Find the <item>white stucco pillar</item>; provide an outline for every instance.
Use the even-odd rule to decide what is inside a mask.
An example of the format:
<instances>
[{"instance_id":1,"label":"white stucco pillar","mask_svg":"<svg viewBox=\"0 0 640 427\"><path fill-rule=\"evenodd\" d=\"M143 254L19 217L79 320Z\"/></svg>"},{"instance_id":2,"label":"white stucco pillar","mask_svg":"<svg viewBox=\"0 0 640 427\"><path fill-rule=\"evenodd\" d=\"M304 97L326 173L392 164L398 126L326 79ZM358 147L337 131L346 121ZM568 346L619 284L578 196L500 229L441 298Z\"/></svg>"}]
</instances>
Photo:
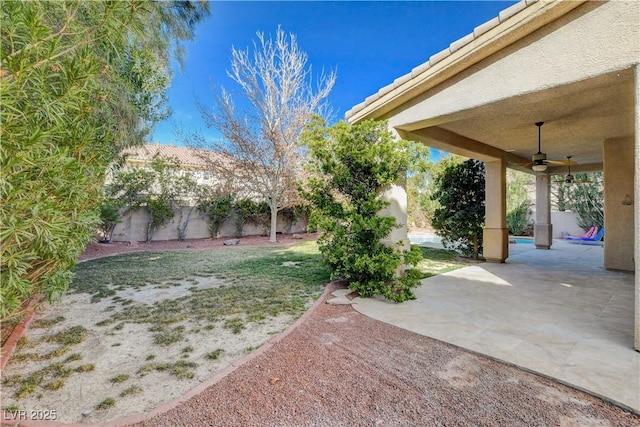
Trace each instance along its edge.
<instances>
[{"instance_id":1,"label":"white stucco pillar","mask_svg":"<svg viewBox=\"0 0 640 427\"><path fill-rule=\"evenodd\" d=\"M389 206L381 210L379 214L385 216L389 216L394 217L399 227L392 230L390 234L381 241L388 246L396 246L400 241L403 250L407 250L411 247L408 237L407 225L408 219L408 210L406 186L406 176L405 176L389 187L382 195L382 199L388 202ZM402 137L395 128L389 125L388 129L399 141ZM401 266L398 271L400 273L404 270L404 266Z\"/></svg>"},{"instance_id":2,"label":"white stucco pillar","mask_svg":"<svg viewBox=\"0 0 640 427\"><path fill-rule=\"evenodd\" d=\"M551 219L550 174L536 175L536 219L534 229L534 241L537 249L549 249L551 246L553 233Z\"/></svg>"},{"instance_id":3,"label":"white stucco pillar","mask_svg":"<svg viewBox=\"0 0 640 427\"><path fill-rule=\"evenodd\" d=\"M635 166L634 169L634 199L633 203L634 209L634 237L635 283L635 322L634 326L635 336L635 349L640 351L640 254L640 159L640 69L640 65L635 65L635 100L634 104L635 120L634 149Z\"/></svg>"},{"instance_id":4,"label":"white stucco pillar","mask_svg":"<svg viewBox=\"0 0 640 427\"><path fill-rule=\"evenodd\" d=\"M382 199L389 202L389 206L380 211L380 215L394 217L400 227L392 229L391 233L382 242L388 246L395 246L398 242L402 242L403 248L407 249L410 247L407 232L407 205L406 178L403 178L388 188L382 195Z\"/></svg>"},{"instance_id":5,"label":"white stucco pillar","mask_svg":"<svg viewBox=\"0 0 640 427\"><path fill-rule=\"evenodd\" d=\"M504 263L508 256L508 231L506 225L506 162L501 159L493 161L485 162L485 226L483 230L483 255L486 260L490 262L497 262Z\"/></svg>"}]
</instances>

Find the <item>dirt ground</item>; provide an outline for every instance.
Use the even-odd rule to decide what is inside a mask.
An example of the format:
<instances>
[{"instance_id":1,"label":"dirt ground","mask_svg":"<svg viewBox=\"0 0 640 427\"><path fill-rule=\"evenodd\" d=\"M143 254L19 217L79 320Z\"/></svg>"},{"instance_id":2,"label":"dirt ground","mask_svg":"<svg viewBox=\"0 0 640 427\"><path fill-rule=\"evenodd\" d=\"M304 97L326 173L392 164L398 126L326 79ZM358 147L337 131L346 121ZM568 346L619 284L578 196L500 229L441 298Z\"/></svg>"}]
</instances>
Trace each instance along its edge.
<instances>
[{"instance_id":1,"label":"dirt ground","mask_svg":"<svg viewBox=\"0 0 640 427\"><path fill-rule=\"evenodd\" d=\"M256 323L251 323L239 333L235 333L219 324L213 329L198 328L187 321L176 326L184 328L185 341L164 347L155 346L147 324L126 323L120 328L98 326L125 307L107 299L93 303L89 294L68 294L55 304L41 306L23 338L23 345L14 353L2 373L3 386L2 406L18 408L28 412L42 410L55 411L57 420L64 422L100 423L151 410L187 392L243 356L258 348L270 338L280 333L296 320L290 316L282 315ZM224 239L200 239L181 242L177 241L93 243L89 244L79 260L83 261L129 252L175 250L225 250ZM194 289L213 288L223 284L222 280L210 277L197 279L197 285L187 281L180 286L150 286L142 290L119 290L115 296L148 306L163 300L179 298ZM51 341L51 337L75 327L86 328L85 339L80 343L71 345L63 354L50 357L39 357L60 350L61 346ZM253 236L240 239L239 246L284 246L315 238L309 234L296 237L280 235L278 243L270 243L265 236ZM19 399L15 395L21 390L21 379L45 376L33 393ZM97 410L100 403L113 398L115 405ZM113 381L118 375L123 381ZM218 352L215 358L208 355Z\"/></svg>"}]
</instances>

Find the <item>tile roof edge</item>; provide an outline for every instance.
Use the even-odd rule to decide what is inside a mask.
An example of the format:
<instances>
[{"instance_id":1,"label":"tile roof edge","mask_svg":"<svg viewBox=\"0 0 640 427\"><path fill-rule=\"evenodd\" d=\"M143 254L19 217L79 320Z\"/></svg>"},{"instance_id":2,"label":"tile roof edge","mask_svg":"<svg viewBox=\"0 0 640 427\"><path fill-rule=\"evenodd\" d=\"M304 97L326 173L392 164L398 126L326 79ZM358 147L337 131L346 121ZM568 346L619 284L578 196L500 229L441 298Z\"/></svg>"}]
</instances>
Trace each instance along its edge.
<instances>
[{"instance_id":1,"label":"tile roof edge","mask_svg":"<svg viewBox=\"0 0 640 427\"><path fill-rule=\"evenodd\" d=\"M447 48L440 51L431 56L429 60L417 66L409 73L400 77L391 84L384 87L386 88L392 85L395 88L408 81L435 65L463 47L476 40L476 38L525 9L540 0L521 0L499 12L498 16L476 27L472 32L453 42ZM368 97L362 102L357 104L345 113L345 118L348 119L371 104L390 91L383 92L380 89L377 93Z\"/></svg>"}]
</instances>

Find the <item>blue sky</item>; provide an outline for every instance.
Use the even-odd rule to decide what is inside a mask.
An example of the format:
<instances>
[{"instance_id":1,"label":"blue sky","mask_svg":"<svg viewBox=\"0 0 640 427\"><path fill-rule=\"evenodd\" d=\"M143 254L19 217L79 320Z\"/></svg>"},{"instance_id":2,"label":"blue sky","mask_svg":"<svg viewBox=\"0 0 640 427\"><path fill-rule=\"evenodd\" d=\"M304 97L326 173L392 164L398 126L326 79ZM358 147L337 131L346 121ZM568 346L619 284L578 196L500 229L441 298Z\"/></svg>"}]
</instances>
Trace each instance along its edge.
<instances>
[{"instance_id":1,"label":"blue sky","mask_svg":"<svg viewBox=\"0 0 640 427\"><path fill-rule=\"evenodd\" d=\"M185 71L175 70L173 82L168 94L174 116L157 126L150 138L152 142L181 145L176 139L174 130L176 123L187 131L200 131L207 136L218 138L219 134L214 130L207 129L196 106L196 99L206 105L212 102L212 84L232 90L237 87L225 74L230 67L231 47L242 49L252 45L258 31L273 35L279 24L285 32L296 34L299 48L308 54L308 63L316 75L323 70L337 70L337 81L328 99L337 119L343 119L346 111L417 66L427 61L430 56L448 47L450 43L472 32L475 27L497 16L500 11L512 5L515 1L311 1L270 2L216 1L210 3L211 16L197 27L195 40L186 44Z\"/></svg>"}]
</instances>

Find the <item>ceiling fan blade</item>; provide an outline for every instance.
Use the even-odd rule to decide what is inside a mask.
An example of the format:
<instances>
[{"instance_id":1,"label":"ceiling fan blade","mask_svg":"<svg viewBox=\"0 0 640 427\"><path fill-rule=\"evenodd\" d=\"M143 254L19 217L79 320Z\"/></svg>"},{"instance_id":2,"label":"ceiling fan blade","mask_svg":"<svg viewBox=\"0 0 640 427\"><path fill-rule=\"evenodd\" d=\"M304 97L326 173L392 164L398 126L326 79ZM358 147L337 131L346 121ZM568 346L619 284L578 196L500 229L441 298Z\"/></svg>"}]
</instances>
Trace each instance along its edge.
<instances>
[{"instance_id":1,"label":"ceiling fan blade","mask_svg":"<svg viewBox=\"0 0 640 427\"><path fill-rule=\"evenodd\" d=\"M520 166L524 167L528 167L534 164L534 162L530 161L523 161L521 162L514 162L514 164Z\"/></svg>"},{"instance_id":2,"label":"ceiling fan blade","mask_svg":"<svg viewBox=\"0 0 640 427\"><path fill-rule=\"evenodd\" d=\"M544 161L549 164L563 166L570 166L577 165L577 163L576 161L564 160L553 160L547 159L549 160Z\"/></svg>"}]
</instances>

